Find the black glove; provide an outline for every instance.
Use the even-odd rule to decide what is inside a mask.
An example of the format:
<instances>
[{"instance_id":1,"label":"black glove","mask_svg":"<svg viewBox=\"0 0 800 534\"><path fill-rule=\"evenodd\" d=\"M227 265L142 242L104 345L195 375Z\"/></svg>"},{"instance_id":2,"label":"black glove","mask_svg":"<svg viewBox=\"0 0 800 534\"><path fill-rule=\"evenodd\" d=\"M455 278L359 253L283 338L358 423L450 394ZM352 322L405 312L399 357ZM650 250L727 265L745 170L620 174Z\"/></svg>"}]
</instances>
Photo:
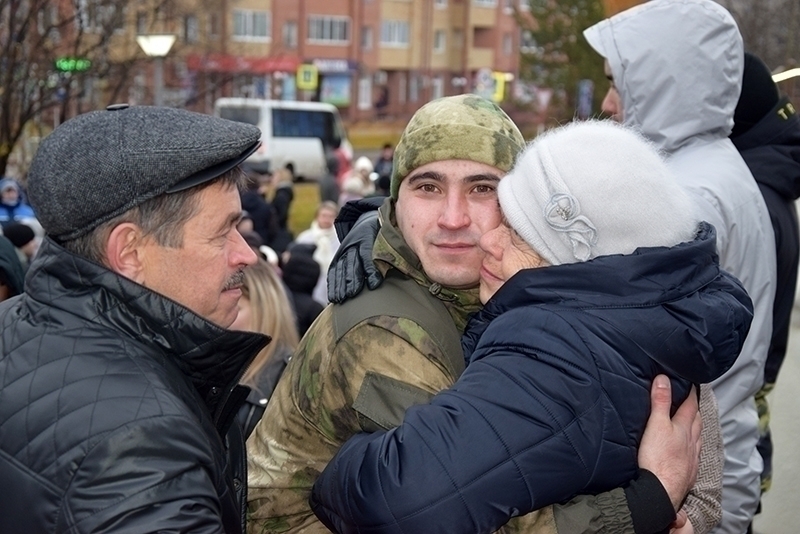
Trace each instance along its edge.
<instances>
[{"instance_id":1,"label":"black glove","mask_svg":"<svg viewBox=\"0 0 800 534\"><path fill-rule=\"evenodd\" d=\"M378 216L378 212L373 210L362 213L354 224L350 225L349 231L344 235L340 246L335 254L327 274L328 301L335 303L340 303L359 294L363 290L365 283L371 289L375 289L381 285L383 278L372 261L372 253L374 242L380 227ZM341 227L337 226L337 233Z\"/></svg>"},{"instance_id":2,"label":"black glove","mask_svg":"<svg viewBox=\"0 0 800 534\"><path fill-rule=\"evenodd\" d=\"M370 197L357 200L349 201L342 206L336 219L334 225L340 242L344 242L346 236L353 228L363 214L377 211L385 200L386 197Z\"/></svg>"}]
</instances>

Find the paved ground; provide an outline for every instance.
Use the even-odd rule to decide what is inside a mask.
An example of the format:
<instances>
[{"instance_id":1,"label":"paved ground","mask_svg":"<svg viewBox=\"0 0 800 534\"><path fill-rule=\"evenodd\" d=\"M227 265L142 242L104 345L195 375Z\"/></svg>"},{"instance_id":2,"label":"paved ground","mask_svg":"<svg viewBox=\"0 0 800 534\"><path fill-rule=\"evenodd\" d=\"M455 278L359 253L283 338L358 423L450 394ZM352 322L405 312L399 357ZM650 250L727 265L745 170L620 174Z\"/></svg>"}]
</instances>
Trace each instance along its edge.
<instances>
[{"instance_id":1,"label":"paved ground","mask_svg":"<svg viewBox=\"0 0 800 534\"><path fill-rule=\"evenodd\" d=\"M796 301L786 360L781 371L775 391L771 395L772 429L775 446L773 483L772 488L762 499L763 511L756 519L754 525L756 534L796 534L800 532L800 308Z\"/></svg>"}]
</instances>

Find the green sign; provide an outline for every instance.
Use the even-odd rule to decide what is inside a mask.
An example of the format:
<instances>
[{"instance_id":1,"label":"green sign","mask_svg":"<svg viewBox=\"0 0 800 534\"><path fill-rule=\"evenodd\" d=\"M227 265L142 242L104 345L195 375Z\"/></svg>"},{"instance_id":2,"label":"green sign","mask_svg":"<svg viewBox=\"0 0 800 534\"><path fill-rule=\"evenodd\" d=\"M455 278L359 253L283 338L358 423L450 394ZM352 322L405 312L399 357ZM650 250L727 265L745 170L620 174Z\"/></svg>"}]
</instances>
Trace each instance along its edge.
<instances>
[{"instance_id":1,"label":"green sign","mask_svg":"<svg viewBox=\"0 0 800 534\"><path fill-rule=\"evenodd\" d=\"M62 72L83 72L87 70L91 67L91 63L90 59L70 57L60 57L55 60L55 69Z\"/></svg>"}]
</instances>

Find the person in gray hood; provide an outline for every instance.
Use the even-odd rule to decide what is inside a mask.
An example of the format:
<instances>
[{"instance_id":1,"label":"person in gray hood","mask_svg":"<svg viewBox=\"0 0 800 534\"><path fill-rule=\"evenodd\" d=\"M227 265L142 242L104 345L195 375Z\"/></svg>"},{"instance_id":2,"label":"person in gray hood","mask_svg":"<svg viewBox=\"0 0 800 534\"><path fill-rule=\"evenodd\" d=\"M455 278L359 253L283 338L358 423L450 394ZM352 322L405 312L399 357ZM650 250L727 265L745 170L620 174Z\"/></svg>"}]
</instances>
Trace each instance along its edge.
<instances>
[{"instance_id":1,"label":"person in gray hood","mask_svg":"<svg viewBox=\"0 0 800 534\"><path fill-rule=\"evenodd\" d=\"M722 498L723 517L715 532L740 534L748 530L759 500L759 479L762 463L756 447L758 439L758 418L753 398L761 386L772 327L772 307L775 291L775 261L774 238L768 211L754 178L728 137L733 125L733 115L741 89L744 53L741 35L731 15L722 6L710 0L654 0L624 11L589 28L583 33L591 46L606 60L606 73L612 83L602 109L619 121L639 130L667 155L670 168L695 200L699 217L712 223L717 229L717 242L721 266L741 280L754 303L754 319L741 354L731 370L713 383L718 399L725 450ZM706 525L693 525L696 532L707 531Z\"/></svg>"}]
</instances>

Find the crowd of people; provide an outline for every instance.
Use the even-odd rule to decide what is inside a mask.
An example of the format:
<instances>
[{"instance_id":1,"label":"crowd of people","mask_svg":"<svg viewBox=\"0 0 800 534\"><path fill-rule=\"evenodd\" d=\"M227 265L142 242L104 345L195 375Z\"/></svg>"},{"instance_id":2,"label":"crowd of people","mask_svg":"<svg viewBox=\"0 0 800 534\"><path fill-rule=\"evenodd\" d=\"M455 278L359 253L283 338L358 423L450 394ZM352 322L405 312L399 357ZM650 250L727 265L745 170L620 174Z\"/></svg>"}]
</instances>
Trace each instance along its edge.
<instances>
[{"instance_id":1,"label":"crowd of people","mask_svg":"<svg viewBox=\"0 0 800 534\"><path fill-rule=\"evenodd\" d=\"M587 28L583 35L604 64L610 86L602 105L606 120L573 121L527 141L500 106L475 94L448 96L424 104L408 122L397 145L386 144L375 162L360 157L350 167L331 154L311 226L294 236L289 223L295 194L291 173L282 168L264 176L247 168L247 158L261 145L258 127L173 108L117 105L68 120L43 139L24 180L0 179L0 481L11 490L0 501L0 532L394 533L401 532L581 534L604 533L752 533L752 521L773 474L768 398L785 357L800 254L796 200L800 195L800 119L759 58L745 52L740 34L729 12L711 0L652 0Z\"/></svg>"}]
</instances>

